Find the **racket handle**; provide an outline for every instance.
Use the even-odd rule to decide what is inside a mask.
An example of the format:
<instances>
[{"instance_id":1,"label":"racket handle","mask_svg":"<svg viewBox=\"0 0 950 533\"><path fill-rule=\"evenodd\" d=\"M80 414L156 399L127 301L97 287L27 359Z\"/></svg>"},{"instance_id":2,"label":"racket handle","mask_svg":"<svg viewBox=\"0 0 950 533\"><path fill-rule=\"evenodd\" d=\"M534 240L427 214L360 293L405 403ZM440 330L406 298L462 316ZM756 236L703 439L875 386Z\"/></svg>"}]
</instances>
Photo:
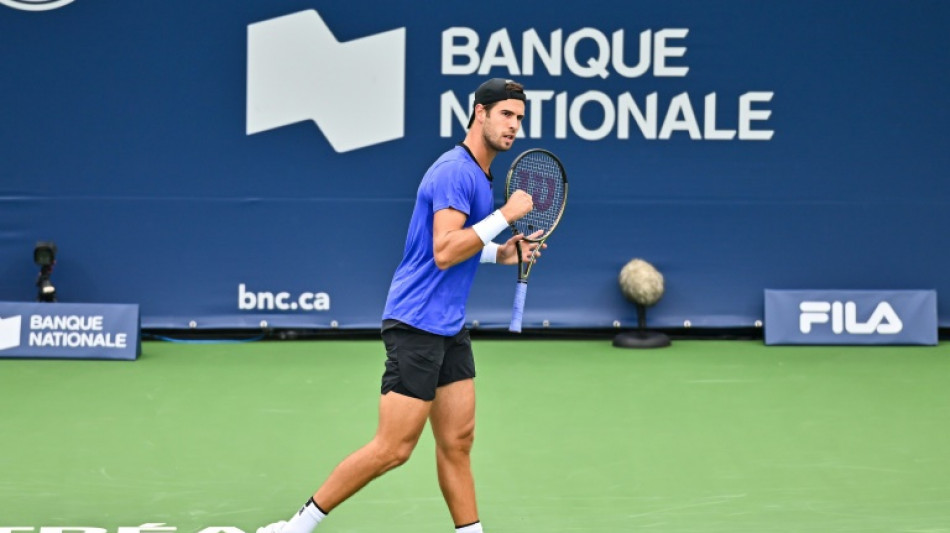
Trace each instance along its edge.
<instances>
[{"instance_id":1,"label":"racket handle","mask_svg":"<svg viewBox=\"0 0 950 533\"><path fill-rule=\"evenodd\" d=\"M522 330L522 320L526 297L527 283L524 281L518 281L516 288L515 297L513 306L512 319L508 331L520 333Z\"/></svg>"}]
</instances>

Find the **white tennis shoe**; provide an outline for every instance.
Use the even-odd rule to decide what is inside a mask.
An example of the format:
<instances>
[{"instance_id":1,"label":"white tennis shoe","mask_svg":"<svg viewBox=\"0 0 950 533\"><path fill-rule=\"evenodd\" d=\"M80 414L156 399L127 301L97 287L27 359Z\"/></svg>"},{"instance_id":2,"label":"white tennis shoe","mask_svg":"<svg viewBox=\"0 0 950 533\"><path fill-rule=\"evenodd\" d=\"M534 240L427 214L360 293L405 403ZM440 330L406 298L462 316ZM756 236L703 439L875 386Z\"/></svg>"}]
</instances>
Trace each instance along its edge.
<instances>
[{"instance_id":1,"label":"white tennis shoe","mask_svg":"<svg viewBox=\"0 0 950 533\"><path fill-rule=\"evenodd\" d=\"M261 527L257 529L257 533L281 533L288 522L286 521L279 521L274 523Z\"/></svg>"}]
</instances>

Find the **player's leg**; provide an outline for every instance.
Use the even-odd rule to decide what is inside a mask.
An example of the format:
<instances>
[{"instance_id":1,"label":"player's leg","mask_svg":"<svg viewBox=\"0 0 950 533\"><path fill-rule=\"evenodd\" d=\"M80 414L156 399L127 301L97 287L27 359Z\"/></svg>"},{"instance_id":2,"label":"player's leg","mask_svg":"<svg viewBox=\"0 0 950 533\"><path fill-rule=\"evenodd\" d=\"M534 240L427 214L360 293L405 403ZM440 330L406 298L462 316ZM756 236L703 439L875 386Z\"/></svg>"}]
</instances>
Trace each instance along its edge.
<instances>
[{"instance_id":1,"label":"player's leg","mask_svg":"<svg viewBox=\"0 0 950 533\"><path fill-rule=\"evenodd\" d=\"M423 429L434 399L445 348L445 338L400 323L388 323L382 334L387 353L386 369L382 379L378 430L372 441L340 463L314 495L313 500L327 513L373 479L408 460Z\"/></svg>"},{"instance_id":2,"label":"player's leg","mask_svg":"<svg viewBox=\"0 0 950 533\"><path fill-rule=\"evenodd\" d=\"M393 392L389 392L381 396L379 407L379 419L377 431L373 439L339 463L309 501L287 521L280 521L258 529L258 533L311 533L331 510L357 492L371 481L408 460L422 432L432 403Z\"/></svg>"},{"instance_id":3,"label":"player's leg","mask_svg":"<svg viewBox=\"0 0 950 533\"><path fill-rule=\"evenodd\" d=\"M479 521L475 494L474 482L470 462L470 454L474 440L475 420L475 392L473 379L465 379L438 388L430 413L430 423L436 443L436 453L439 484L453 520L457 527L469 525Z\"/></svg>"},{"instance_id":4,"label":"player's leg","mask_svg":"<svg viewBox=\"0 0 950 533\"><path fill-rule=\"evenodd\" d=\"M403 325L383 329L383 337L387 352L386 370L382 382L377 433L371 441L339 463L307 504L287 522L281 521L259 529L257 533L310 533L330 511L377 477L407 461L423 430L435 396L444 349L444 338Z\"/></svg>"},{"instance_id":5,"label":"player's leg","mask_svg":"<svg viewBox=\"0 0 950 533\"><path fill-rule=\"evenodd\" d=\"M315 493L313 499L325 512L329 512L374 479L388 471L405 463L409 458L419 439L432 403L393 392L381 396L379 410L379 421L376 434L371 441L342 461L331 473L327 480Z\"/></svg>"},{"instance_id":6,"label":"player's leg","mask_svg":"<svg viewBox=\"0 0 950 533\"><path fill-rule=\"evenodd\" d=\"M456 527L466 532L481 532L478 515L470 458L475 432L475 368L469 333L464 330L446 341L445 357L440 372L438 386L430 415L430 422L436 442L437 467L440 487Z\"/></svg>"}]
</instances>

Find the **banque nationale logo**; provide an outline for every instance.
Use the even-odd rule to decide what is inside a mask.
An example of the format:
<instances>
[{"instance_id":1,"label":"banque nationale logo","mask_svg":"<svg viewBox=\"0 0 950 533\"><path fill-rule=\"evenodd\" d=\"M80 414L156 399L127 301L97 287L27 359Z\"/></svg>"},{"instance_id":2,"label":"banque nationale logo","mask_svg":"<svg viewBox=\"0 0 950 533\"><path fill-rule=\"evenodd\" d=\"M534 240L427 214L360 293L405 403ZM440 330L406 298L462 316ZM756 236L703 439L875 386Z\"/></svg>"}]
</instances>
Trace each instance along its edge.
<instances>
[{"instance_id":1,"label":"banque nationale logo","mask_svg":"<svg viewBox=\"0 0 950 533\"><path fill-rule=\"evenodd\" d=\"M345 42L338 41L316 10L311 9L248 25L247 90L246 134L250 135L308 120L317 125L335 151L342 153L401 138L404 134L404 94L406 31L401 28ZM364 120L354 120L354 109L359 109L361 116L372 117L371 126Z\"/></svg>"},{"instance_id":2,"label":"banque nationale logo","mask_svg":"<svg viewBox=\"0 0 950 533\"><path fill-rule=\"evenodd\" d=\"M19 347L21 342L21 332L22 316L15 316L6 318L0 318L0 350L5 350Z\"/></svg>"},{"instance_id":3,"label":"banque nationale logo","mask_svg":"<svg viewBox=\"0 0 950 533\"><path fill-rule=\"evenodd\" d=\"M75 0L0 0L0 4L16 9L28 11L46 11L56 9L67 5L73 2Z\"/></svg>"}]
</instances>

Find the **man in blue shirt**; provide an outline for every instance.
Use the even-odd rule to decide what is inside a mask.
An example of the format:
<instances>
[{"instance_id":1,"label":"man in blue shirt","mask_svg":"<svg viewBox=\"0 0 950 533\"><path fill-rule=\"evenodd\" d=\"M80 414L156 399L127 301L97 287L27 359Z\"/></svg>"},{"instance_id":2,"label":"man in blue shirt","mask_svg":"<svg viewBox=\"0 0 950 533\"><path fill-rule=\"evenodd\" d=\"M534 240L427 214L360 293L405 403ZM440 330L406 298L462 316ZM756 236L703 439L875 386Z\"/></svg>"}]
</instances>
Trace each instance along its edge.
<instances>
[{"instance_id":1,"label":"man in blue shirt","mask_svg":"<svg viewBox=\"0 0 950 533\"><path fill-rule=\"evenodd\" d=\"M517 264L517 235L500 245L491 241L511 224L533 210L531 195L516 190L501 209L493 210L491 163L498 152L510 150L525 114L525 96L521 84L495 77L482 84L476 91L469 129L464 141L441 156L428 170L419 186L402 260L394 275L383 315L382 335L388 355L382 380L378 428L373 440L340 462L316 493L288 522L281 521L259 529L257 533L310 533L331 510L380 475L404 463L410 456L428 419L435 437L439 484L458 533L483 533L478 516L470 459L475 420L474 360L468 331L464 328L465 306L479 262ZM536 245L531 244L521 251L527 260Z\"/></svg>"}]
</instances>

